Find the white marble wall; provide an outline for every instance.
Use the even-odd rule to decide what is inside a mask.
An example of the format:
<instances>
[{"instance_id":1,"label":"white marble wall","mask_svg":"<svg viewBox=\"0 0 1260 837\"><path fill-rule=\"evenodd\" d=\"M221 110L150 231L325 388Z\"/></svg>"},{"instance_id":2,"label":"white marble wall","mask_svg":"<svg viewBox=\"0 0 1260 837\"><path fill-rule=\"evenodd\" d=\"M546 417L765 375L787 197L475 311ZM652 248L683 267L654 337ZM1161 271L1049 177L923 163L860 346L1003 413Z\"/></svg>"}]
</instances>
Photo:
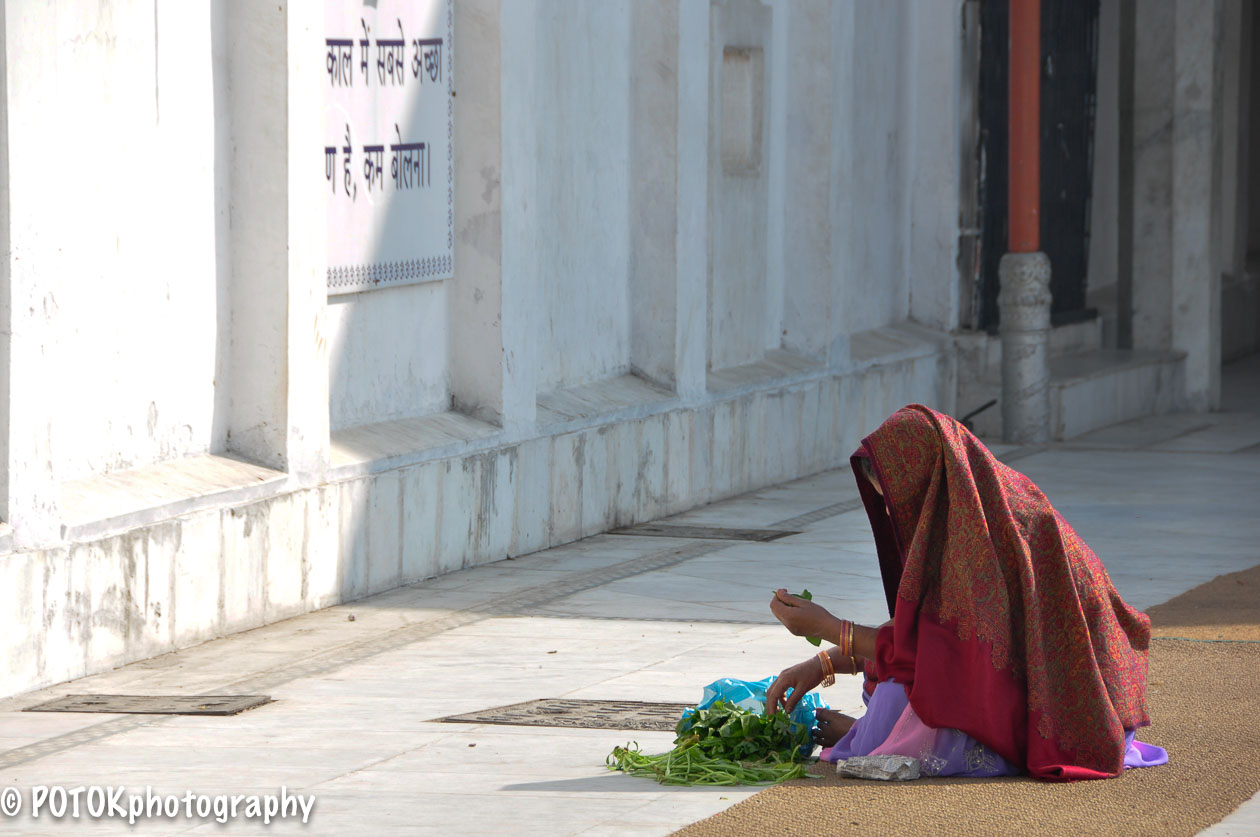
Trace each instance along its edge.
<instances>
[{"instance_id":1,"label":"white marble wall","mask_svg":"<svg viewBox=\"0 0 1260 837\"><path fill-rule=\"evenodd\" d=\"M433 282L330 297L327 306L330 422L333 430L445 411L451 407L449 311L450 282Z\"/></svg>"},{"instance_id":2,"label":"white marble wall","mask_svg":"<svg viewBox=\"0 0 1260 837\"><path fill-rule=\"evenodd\" d=\"M902 318L908 313L909 291L905 257L906 212L911 198L906 186L904 135L907 129L905 97L909 95L909 62L898 58L907 55L902 9L895 3L856 3L837 6L836 43L832 53L838 57L837 85L844 88L838 97L845 106L836 114L839 163L833 181L839 203L836 222L841 243L838 311L842 331L849 333ZM875 102L884 103L879 108L866 107ZM897 230L899 235L887 235L888 230Z\"/></svg>"},{"instance_id":3,"label":"white marble wall","mask_svg":"<svg viewBox=\"0 0 1260 837\"><path fill-rule=\"evenodd\" d=\"M533 211L540 214L538 290L545 309L537 333L540 392L575 386L629 372L629 319L630 183L635 174L629 166L631 72L638 52L630 37L630 4L625 0L575 5L540 3L534 33L538 41L536 76L541 80L532 103L539 173Z\"/></svg>"},{"instance_id":4,"label":"white marble wall","mask_svg":"<svg viewBox=\"0 0 1260 837\"><path fill-rule=\"evenodd\" d=\"M88 9L61 0L6 18L0 234L8 245L0 279L0 629L2 696L474 564L535 550L837 465L886 414L913 400L952 410L956 383L948 331L957 317L956 210L958 145L949 112L957 98L958 39L934 31L957 23L949 4L928 12L911 3L649 0L641 3L463 0L455 4L456 268L454 279L327 299L320 146L322 120L322 14L318 6L133 0ZM92 114L94 140L113 153L96 175L27 161L71 156L83 127L65 120L74 111Z\"/></svg>"},{"instance_id":5,"label":"white marble wall","mask_svg":"<svg viewBox=\"0 0 1260 837\"><path fill-rule=\"evenodd\" d=\"M10 285L18 289L11 310L15 332L44 342L44 350L19 362L38 379L59 382L39 397L47 422L40 432L57 440L43 452L41 465L65 480L208 451L224 445L227 385L219 308L224 291L216 262L215 111L210 13L155 15L153 0L130 0L106 6L56 1L30 7L6 20L8 125L6 138ZM15 402L36 396L18 393Z\"/></svg>"},{"instance_id":6,"label":"white marble wall","mask_svg":"<svg viewBox=\"0 0 1260 837\"><path fill-rule=\"evenodd\" d=\"M767 115L773 88L772 9L756 0L735 0L712 6L710 45L709 146L707 157L711 195L709 207L710 241L708 348L710 368L719 369L757 362L766 350L767 314L767 227L770 145ZM748 161L738 159L746 153Z\"/></svg>"},{"instance_id":7,"label":"white marble wall","mask_svg":"<svg viewBox=\"0 0 1260 837\"><path fill-rule=\"evenodd\" d=\"M831 178L818 175L830 170L834 153L833 123L839 103L833 99L835 68L832 28L818 23L838 13L827 0L804 2L778 2L772 9L778 24L772 46L775 72L771 106L783 115L773 121L771 166L782 167L771 180L771 205L777 208L769 218L768 254L771 279L781 277L782 347L806 357L825 356L832 341L833 238L831 204L834 185Z\"/></svg>"},{"instance_id":8,"label":"white marble wall","mask_svg":"<svg viewBox=\"0 0 1260 837\"><path fill-rule=\"evenodd\" d=\"M7 652L0 656L0 697L91 673L450 571L544 549L619 526L658 518L714 500L842 464L863 436L899 406L913 401L951 410L953 385L943 344L914 331L892 331L858 336L872 351L847 375L820 374L790 385L778 385L689 406L668 402L651 414L509 443L495 437L465 454L294 490L283 482L259 500L226 503L141 526L120 522L121 533L41 550L0 555L0 630Z\"/></svg>"}]
</instances>

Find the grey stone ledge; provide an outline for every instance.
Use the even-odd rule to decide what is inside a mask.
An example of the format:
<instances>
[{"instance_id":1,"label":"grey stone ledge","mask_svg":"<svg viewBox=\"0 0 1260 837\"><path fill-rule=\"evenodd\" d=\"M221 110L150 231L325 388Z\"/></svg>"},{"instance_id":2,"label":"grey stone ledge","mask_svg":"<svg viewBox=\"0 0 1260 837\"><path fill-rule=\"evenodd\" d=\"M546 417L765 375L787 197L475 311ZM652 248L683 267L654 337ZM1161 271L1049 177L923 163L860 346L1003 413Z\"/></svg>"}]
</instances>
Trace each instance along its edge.
<instances>
[{"instance_id":1,"label":"grey stone ledge","mask_svg":"<svg viewBox=\"0 0 1260 837\"><path fill-rule=\"evenodd\" d=\"M1118 372L1155 365L1178 363L1186 358L1186 352L1177 351L1100 349L1090 352L1052 357L1050 361L1051 371L1051 386L1062 386L1103 377Z\"/></svg>"},{"instance_id":2,"label":"grey stone ledge","mask_svg":"<svg viewBox=\"0 0 1260 837\"><path fill-rule=\"evenodd\" d=\"M207 454L133 469L102 474L62 483L61 490L62 539L71 542L98 539L207 508L256 501L291 489L289 475L228 454Z\"/></svg>"},{"instance_id":3,"label":"grey stone ledge","mask_svg":"<svg viewBox=\"0 0 1260 837\"><path fill-rule=\"evenodd\" d=\"M839 370L841 374L859 372L873 367L929 357L940 354L951 339L949 335L909 321L856 333L850 339L850 368Z\"/></svg>"},{"instance_id":4,"label":"grey stone ledge","mask_svg":"<svg viewBox=\"0 0 1260 837\"><path fill-rule=\"evenodd\" d=\"M460 413L451 411L419 417L382 422L333 431L331 438L328 482L335 482L430 461L476 453L499 446L503 441L504 432L501 428Z\"/></svg>"},{"instance_id":5,"label":"grey stone ledge","mask_svg":"<svg viewBox=\"0 0 1260 837\"><path fill-rule=\"evenodd\" d=\"M1102 349L1062 355L1051 355L1050 360L1050 386L1059 388L1131 370L1181 362L1186 356L1184 352L1174 351ZM990 369L982 380L985 384L1001 386L997 370Z\"/></svg>"},{"instance_id":6,"label":"grey stone ledge","mask_svg":"<svg viewBox=\"0 0 1260 837\"><path fill-rule=\"evenodd\" d=\"M570 432L604 424L641 419L678 408L681 402L674 393L636 375L627 374L578 386L559 389L540 394L537 400L537 424L539 435L547 436Z\"/></svg>"},{"instance_id":7,"label":"grey stone ledge","mask_svg":"<svg viewBox=\"0 0 1260 837\"><path fill-rule=\"evenodd\" d=\"M724 400L762 390L773 389L818 379L827 375L828 371L825 364L782 349L769 350L761 361L707 372L706 387L709 395Z\"/></svg>"}]
</instances>

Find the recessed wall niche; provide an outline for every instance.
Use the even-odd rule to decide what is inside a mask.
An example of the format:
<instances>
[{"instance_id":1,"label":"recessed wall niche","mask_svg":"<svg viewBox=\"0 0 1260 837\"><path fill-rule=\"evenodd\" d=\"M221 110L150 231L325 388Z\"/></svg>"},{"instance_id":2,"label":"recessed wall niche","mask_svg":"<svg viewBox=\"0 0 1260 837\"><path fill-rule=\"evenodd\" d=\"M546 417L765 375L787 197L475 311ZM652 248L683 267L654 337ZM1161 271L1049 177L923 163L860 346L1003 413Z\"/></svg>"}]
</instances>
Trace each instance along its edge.
<instances>
[{"instance_id":1,"label":"recessed wall niche","mask_svg":"<svg viewBox=\"0 0 1260 837\"><path fill-rule=\"evenodd\" d=\"M726 46L723 52L721 88L722 101L721 155L723 171L730 174L755 174L761 165L764 103L764 53L760 47L744 47Z\"/></svg>"}]
</instances>

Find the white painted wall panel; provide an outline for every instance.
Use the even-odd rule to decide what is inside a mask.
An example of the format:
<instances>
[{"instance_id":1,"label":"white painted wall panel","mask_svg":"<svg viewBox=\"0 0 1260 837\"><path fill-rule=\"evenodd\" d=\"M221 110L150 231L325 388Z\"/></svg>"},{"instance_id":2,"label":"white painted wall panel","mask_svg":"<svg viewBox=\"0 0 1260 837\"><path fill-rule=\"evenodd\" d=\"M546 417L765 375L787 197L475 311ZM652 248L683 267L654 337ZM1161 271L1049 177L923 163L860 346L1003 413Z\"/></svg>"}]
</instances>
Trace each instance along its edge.
<instances>
[{"instance_id":1,"label":"white painted wall panel","mask_svg":"<svg viewBox=\"0 0 1260 837\"><path fill-rule=\"evenodd\" d=\"M845 262L844 306L839 313L843 332L854 333L899 321L908 315L908 285L904 255L907 215L905 152L907 118L913 116L902 109L906 75L906 3L874 1L855 3L852 20L854 60L838 63L838 84L852 84L851 113L838 115L843 128L836 142L848 143L851 167L846 191L839 199L849 203L848 221L852 226L846 237L850 250L837 256Z\"/></svg>"},{"instance_id":2,"label":"white painted wall panel","mask_svg":"<svg viewBox=\"0 0 1260 837\"><path fill-rule=\"evenodd\" d=\"M354 295L330 298L328 306L329 337L330 421L333 430L444 411L450 407L448 368L447 283L435 283L380 289Z\"/></svg>"},{"instance_id":3,"label":"white painted wall panel","mask_svg":"<svg viewBox=\"0 0 1260 837\"><path fill-rule=\"evenodd\" d=\"M215 423L219 346L214 211L214 125L209 3L181 4L178 10L152 0L122 0L110 3L67 2L28 4L8 24L10 86L18 85L21 115L9 122L14 258L38 266L42 311L35 312L57 333L50 360L57 385L47 388L53 427L52 467L58 479L68 479L204 452L222 445L226 426Z\"/></svg>"},{"instance_id":4,"label":"white painted wall panel","mask_svg":"<svg viewBox=\"0 0 1260 837\"><path fill-rule=\"evenodd\" d=\"M629 303L628 294L630 173L629 162L630 66L633 59L629 7L625 0L576 4L542 4L536 26L539 68L534 117L537 121L538 191L534 211L539 213L540 280L546 318L539 326L539 390L544 392L623 374L629 371Z\"/></svg>"}]
</instances>

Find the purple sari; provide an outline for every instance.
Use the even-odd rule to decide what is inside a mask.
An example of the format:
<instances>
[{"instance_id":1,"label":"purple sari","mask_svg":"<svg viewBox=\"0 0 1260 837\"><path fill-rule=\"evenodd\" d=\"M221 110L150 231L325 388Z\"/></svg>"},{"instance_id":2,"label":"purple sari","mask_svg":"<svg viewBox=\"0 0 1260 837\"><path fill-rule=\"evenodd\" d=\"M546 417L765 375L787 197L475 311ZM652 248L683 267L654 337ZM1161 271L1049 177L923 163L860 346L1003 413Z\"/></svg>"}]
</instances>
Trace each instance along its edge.
<instances>
[{"instance_id":1,"label":"purple sari","mask_svg":"<svg viewBox=\"0 0 1260 837\"><path fill-rule=\"evenodd\" d=\"M986 746L959 730L932 728L919 719L910 705L903 685L891 680L877 684L872 695L862 694L868 710L836 745L822 751L821 758L832 763L855 756L897 754L919 758L921 774L925 776L990 777L1021 774L1020 769ZM1167 753L1162 748L1134 740L1134 730L1126 730L1124 768L1157 766L1168 762Z\"/></svg>"}]
</instances>

